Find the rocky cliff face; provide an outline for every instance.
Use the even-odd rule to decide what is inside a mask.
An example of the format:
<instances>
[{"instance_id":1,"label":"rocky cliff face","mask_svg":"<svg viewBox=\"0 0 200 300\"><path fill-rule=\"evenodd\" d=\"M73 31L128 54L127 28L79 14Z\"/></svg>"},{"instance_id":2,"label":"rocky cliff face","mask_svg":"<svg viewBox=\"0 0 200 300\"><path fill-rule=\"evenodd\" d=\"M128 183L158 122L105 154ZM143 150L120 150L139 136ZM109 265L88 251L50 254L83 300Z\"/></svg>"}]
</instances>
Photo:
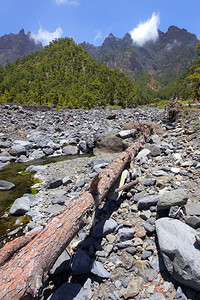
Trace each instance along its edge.
<instances>
[{"instance_id":1,"label":"rocky cliff face","mask_svg":"<svg viewBox=\"0 0 200 300\"><path fill-rule=\"evenodd\" d=\"M103 46L96 47L88 43L82 43L83 48L96 59L101 61L105 65L112 69L114 68L118 68L129 76L134 79L135 75L140 71L147 72L149 75L154 76L163 84L167 84L176 77L179 73L183 71L186 66L191 63L195 56L194 51L197 45L198 41L197 37L184 29L181 29L175 26L171 26L166 33L159 31L159 39L155 43L151 42L146 43L143 47L136 46L133 42L129 33L127 33L122 39L118 38L111 34L106 38L102 45Z\"/></svg>"},{"instance_id":2,"label":"rocky cliff face","mask_svg":"<svg viewBox=\"0 0 200 300\"><path fill-rule=\"evenodd\" d=\"M4 65L8 62L12 62L19 58L20 58L24 55L27 55L38 50L40 50L43 48L41 43L36 44L34 40L30 38L30 33L29 31L26 35L23 28L18 34L15 34L11 33L7 35L0 37L0 65Z\"/></svg>"}]
</instances>

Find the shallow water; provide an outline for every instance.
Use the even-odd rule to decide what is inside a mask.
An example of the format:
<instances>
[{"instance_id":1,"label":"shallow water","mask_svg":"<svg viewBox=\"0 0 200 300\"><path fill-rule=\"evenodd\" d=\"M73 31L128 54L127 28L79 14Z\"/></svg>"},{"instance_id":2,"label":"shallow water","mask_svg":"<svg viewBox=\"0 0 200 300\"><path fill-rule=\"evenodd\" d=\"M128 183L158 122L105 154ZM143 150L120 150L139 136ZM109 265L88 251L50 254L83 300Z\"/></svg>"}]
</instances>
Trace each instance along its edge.
<instances>
[{"instance_id":1,"label":"shallow water","mask_svg":"<svg viewBox=\"0 0 200 300\"><path fill-rule=\"evenodd\" d=\"M6 237L8 232L18 227L21 222L25 223L29 221L28 219L17 216L13 216L9 215L5 217L1 217L8 211L14 201L25 193L31 193L31 187L34 183L33 180L33 176L29 173L23 173L29 165L42 165L49 164L55 162L74 159L81 156L79 155L76 156L68 156L46 157L25 163L12 163L5 167L3 171L0 172L0 180L5 180L11 182L15 184L15 188L11 189L12 190L6 191L0 190L0 248L1 246L1 241ZM17 220L18 224L14 224Z\"/></svg>"}]
</instances>

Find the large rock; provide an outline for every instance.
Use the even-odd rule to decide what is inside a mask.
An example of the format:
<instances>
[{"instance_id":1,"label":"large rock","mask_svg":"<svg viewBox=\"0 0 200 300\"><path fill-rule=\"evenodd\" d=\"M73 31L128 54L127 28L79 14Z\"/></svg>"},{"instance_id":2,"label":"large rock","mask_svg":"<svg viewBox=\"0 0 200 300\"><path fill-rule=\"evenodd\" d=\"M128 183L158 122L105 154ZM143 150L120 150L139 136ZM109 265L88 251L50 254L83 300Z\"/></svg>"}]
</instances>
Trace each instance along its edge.
<instances>
[{"instance_id":1,"label":"large rock","mask_svg":"<svg viewBox=\"0 0 200 300\"><path fill-rule=\"evenodd\" d=\"M166 267L169 272L174 278L176 280L182 284L194 289L200 291L200 245L196 241L195 234L196 236L196 231L192 228L184 223L176 219L172 219L167 217L156 220L156 231L159 245L162 256Z\"/></svg>"},{"instance_id":2,"label":"large rock","mask_svg":"<svg viewBox=\"0 0 200 300\"><path fill-rule=\"evenodd\" d=\"M113 152L121 152L125 150L128 146L128 144L124 142L121 138L114 136L106 136L108 137L104 137L99 143L98 141L97 147L100 149L102 149Z\"/></svg>"},{"instance_id":3,"label":"large rock","mask_svg":"<svg viewBox=\"0 0 200 300\"><path fill-rule=\"evenodd\" d=\"M74 155L78 154L78 147L73 145L69 145L65 146L62 150L64 155Z\"/></svg>"},{"instance_id":4,"label":"large rock","mask_svg":"<svg viewBox=\"0 0 200 300\"><path fill-rule=\"evenodd\" d=\"M177 189L169 192L167 192L160 196L160 199L158 200L157 207L158 210L166 210L170 208L172 206L181 206L187 203L188 196L187 196L186 192L182 189Z\"/></svg>"},{"instance_id":5,"label":"large rock","mask_svg":"<svg viewBox=\"0 0 200 300\"><path fill-rule=\"evenodd\" d=\"M152 206L153 206L157 205L158 201L159 201L160 197L159 195L152 195L144 197L138 201L138 209L141 210L147 210Z\"/></svg>"},{"instance_id":6,"label":"large rock","mask_svg":"<svg viewBox=\"0 0 200 300\"><path fill-rule=\"evenodd\" d=\"M16 199L13 204L11 208L10 209L10 214L13 215L23 215L27 212L30 211L30 199L27 197L23 197Z\"/></svg>"},{"instance_id":7,"label":"large rock","mask_svg":"<svg viewBox=\"0 0 200 300\"><path fill-rule=\"evenodd\" d=\"M9 190L15 187L15 184L12 183L4 180L0 180L0 190Z\"/></svg>"}]
</instances>

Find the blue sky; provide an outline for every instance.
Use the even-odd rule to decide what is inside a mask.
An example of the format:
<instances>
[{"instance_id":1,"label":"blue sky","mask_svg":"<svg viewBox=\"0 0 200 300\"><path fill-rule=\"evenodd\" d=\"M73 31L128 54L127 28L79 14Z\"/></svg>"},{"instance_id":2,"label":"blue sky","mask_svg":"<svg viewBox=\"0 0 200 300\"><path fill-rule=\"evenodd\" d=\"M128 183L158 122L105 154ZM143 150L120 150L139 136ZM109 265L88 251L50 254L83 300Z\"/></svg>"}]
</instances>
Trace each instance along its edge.
<instances>
[{"instance_id":1,"label":"blue sky","mask_svg":"<svg viewBox=\"0 0 200 300\"><path fill-rule=\"evenodd\" d=\"M76 43L80 43L84 41L97 45L101 45L105 38L109 33L113 33L117 37L121 38L128 32L139 35L143 34L144 26L139 28L140 30L133 31L140 24L146 22L154 27L156 26L165 33L171 24L188 30L188 31L197 35L200 40L200 20L199 16L200 8L200 0L0 0L0 36L11 33L18 33L22 27L26 33L29 31L33 33L33 37L41 40L45 45L52 39L63 37L72 37ZM151 32L146 29L146 36Z\"/></svg>"}]
</instances>

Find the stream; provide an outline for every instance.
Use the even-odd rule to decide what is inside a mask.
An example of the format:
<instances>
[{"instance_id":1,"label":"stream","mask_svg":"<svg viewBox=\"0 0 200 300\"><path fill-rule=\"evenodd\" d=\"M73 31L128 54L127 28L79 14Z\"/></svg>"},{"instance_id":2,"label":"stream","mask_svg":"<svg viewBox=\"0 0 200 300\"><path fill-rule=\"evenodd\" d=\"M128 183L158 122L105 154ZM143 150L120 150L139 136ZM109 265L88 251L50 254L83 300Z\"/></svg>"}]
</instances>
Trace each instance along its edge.
<instances>
[{"instance_id":1,"label":"stream","mask_svg":"<svg viewBox=\"0 0 200 300\"><path fill-rule=\"evenodd\" d=\"M0 190L0 247L4 246L3 245L2 241L6 239L11 239L11 236L7 236L9 232L15 230L20 224L24 225L30 221L28 218L19 216L12 216L9 214L9 210L15 200L20 197L26 193L32 193L31 186L35 185L35 179L33 178L33 174L27 173L24 172L28 166L33 165L43 165L52 163L60 161L75 159L81 155L75 155L73 156L66 156L46 157L36 160L25 163L11 163L5 167L3 171L0 172L0 180L5 180L11 182L15 184L15 188L8 191L4 190ZM19 231L18 236L22 234Z\"/></svg>"}]
</instances>

